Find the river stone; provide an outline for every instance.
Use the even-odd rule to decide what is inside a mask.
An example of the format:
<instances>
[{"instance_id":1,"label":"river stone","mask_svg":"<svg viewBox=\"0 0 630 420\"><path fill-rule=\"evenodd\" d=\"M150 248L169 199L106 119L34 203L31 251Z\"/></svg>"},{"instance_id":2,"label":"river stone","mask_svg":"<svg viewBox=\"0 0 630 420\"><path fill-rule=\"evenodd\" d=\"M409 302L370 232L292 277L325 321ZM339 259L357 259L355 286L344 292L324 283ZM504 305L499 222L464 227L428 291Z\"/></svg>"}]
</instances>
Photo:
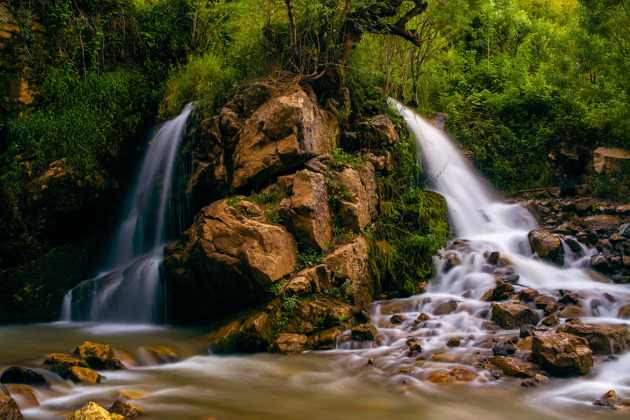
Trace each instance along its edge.
<instances>
[{"instance_id":1,"label":"river stone","mask_svg":"<svg viewBox=\"0 0 630 420\"><path fill-rule=\"evenodd\" d=\"M564 318L577 318L585 316L585 310L582 308L578 306L567 306L559 313L559 317Z\"/></svg>"},{"instance_id":2,"label":"river stone","mask_svg":"<svg viewBox=\"0 0 630 420\"><path fill-rule=\"evenodd\" d=\"M618 313L618 317L621 318L630 318L630 303L628 304L622 305L619 309Z\"/></svg>"},{"instance_id":3,"label":"river stone","mask_svg":"<svg viewBox=\"0 0 630 420\"><path fill-rule=\"evenodd\" d=\"M122 400L116 400L108 411L112 414L117 414L122 416L126 419L132 419L138 416L146 415L148 411L143 408L133 404L121 401Z\"/></svg>"},{"instance_id":4,"label":"river stone","mask_svg":"<svg viewBox=\"0 0 630 420\"><path fill-rule=\"evenodd\" d=\"M560 239L549 232L544 230L533 230L528 233L528 238L530 245L540 258L553 262L559 265L562 265L564 260L563 249Z\"/></svg>"},{"instance_id":5,"label":"river stone","mask_svg":"<svg viewBox=\"0 0 630 420\"><path fill-rule=\"evenodd\" d=\"M352 328L351 333L353 339L359 341L369 341L374 339L377 333L377 328L370 324L362 324Z\"/></svg>"},{"instance_id":6,"label":"river stone","mask_svg":"<svg viewBox=\"0 0 630 420\"><path fill-rule=\"evenodd\" d=\"M76 383L89 384L93 384L100 383L103 377L93 370L92 369L75 366L72 366L68 371L67 376L70 380Z\"/></svg>"},{"instance_id":7,"label":"river stone","mask_svg":"<svg viewBox=\"0 0 630 420\"><path fill-rule=\"evenodd\" d=\"M630 223L625 223L621 225L618 230L619 235L620 235L626 238L630 238Z\"/></svg>"},{"instance_id":8,"label":"river stone","mask_svg":"<svg viewBox=\"0 0 630 420\"><path fill-rule=\"evenodd\" d=\"M44 365L49 367L52 372L59 374L62 378L67 378L69 371L71 367L76 366L85 368L89 368L88 364L84 361L68 355L59 353L55 353L47 355L45 360Z\"/></svg>"},{"instance_id":9,"label":"river stone","mask_svg":"<svg viewBox=\"0 0 630 420\"><path fill-rule=\"evenodd\" d=\"M322 154L331 153L339 133L337 120L330 113L319 108L315 100L301 90L291 94L274 98L266 101L246 120L242 129L236 137L236 144L233 156L233 175L232 188L238 189L250 184L262 181L281 172L286 172L297 167L311 158Z\"/></svg>"},{"instance_id":10,"label":"river stone","mask_svg":"<svg viewBox=\"0 0 630 420\"><path fill-rule=\"evenodd\" d=\"M19 402L18 406L22 409L26 409L36 407L40 405L34 390L30 386L23 384L10 384L7 389L10 392L10 396Z\"/></svg>"},{"instance_id":11,"label":"river stone","mask_svg":"<svg viewBox=\"0 0 630 420\"><path fill-rule=\"evenodd\" d=\"M586 324L568 324L557 328L556 331L560 333L569 333L586 339L590 348L595 355L600 355L621 354L626 350L630 341L628 337L628 328L625 326L605 326Z\"/></svg>"},{"instance_id":12,"label":"river stone","mask_svg":"<svg viewBox=\"0 0 630 420\"><path fill-rule=\"evenodd\" d=\"M297 354L303 352L306 348L307 343L307 339L306 335L300 334L288 334L284 333L279 335L270 345L268 351L272 353L291 354Z\"/></svg>"},{"instance_id":13,"label":"river stone","mask_svg":"<svg viewBox=\"0 0 630 420\"><path fill-rule=\"evenodd\" d=\"M433 312L433 315L444 315L449 314L453 312L457 309L458 304L456 300L450 300L444 301L439 304Z\"/></svg>"},{"instance_id":14,"label":"river stone","mask_svg":"<svg viewBox=\"0 0 630 420\"><path fill-rule=\"evenodd\" d=\"M141 347L140 350L146 354L150 359L151 364L155 363L162 364L174 363L183 360L178 350L172 347L160 345L153 346Z\"/></svg>"},{"instance_id":15,"label":"river stone","mask_svg":"<svg viewBox=\"0 0 630 420\"><path fill-rule=\"evenodd\" d=\"M518 296L520 301L527 302L535 301L534 300L535 298L539 296L539 292L533 289L525 289L520 291Z\"/></svg>"},{"instance_id":16,"label":"river stone","mask_svg":"<svg viewBox=\"0 0 630 420\"><path fill-rule=\"evenodd\" d=\"M535 298L535 304L536 308L543 309L544 315L548 316L554 313L558 308L555 297L550 296L546 295L542 295Z\"/></svg>"},{"instance_id":17,"label":"river stone","mask_svg":"<svg viewBox=\"0 0 630 420\"><path fill-rule=\"evenodd\" d=\"M491 363L501 369L505 375L521 378L528 378L533 377L533 374L525 363L518 359L514 357L504 356L495 356L490 359Z\"/></svg>"},{"instance_id":18,"label":"river stone","mask_svg":"<svg viewBox=\"0 0 630 420\"><path fill-rule=\"evenodd\" d=\"M343 332L340 328L334 327L315 334L310 337L309 336L308 347L317 350L331 350L335 348L337 343L337 339Z\"/></svg>"},{"instance_id":19,"label":"river stone","mask_svg":"<svg viewBox=\"0 0 630 420\"><path fill-rule=\"evenodd\" d=\"M13 398L3 393L0 393L0 419L5 420L23 420L24 418L21 412Z\"/></svg>"},{"instance_id":20,"label":"river stone","mask_svg":"<svg viewBox=\"0 0 630 420\"><path fill-rule=\"evenodd\" d=\"M446 273L450 271L453 268L458 266L462 263L457 253L452 252L448 252L444 257L443 271Z\"/></svg>"},{"instance_id":21,"label":"river stone","mask_svg":"<svg viewBox=\"0 0 630 420\"><path fill-rule=\"evenodd\" d=\"M7 384L12 384L10 383L19 384L42 385L49 385L48 381L47 381L43 375L33 370L23 367L13 366L8 368L3 371L0 377L0 382Z\"/></svg>"},{"instance_id":22,"label":"river stone","mask_svg":"<svg viewBox=\"0 0 630 420\"><path fill-rule=\"evenodd\" d=\"M593 231L599 234L607 232L617 231L620 225L620 221L619 217L610 215L595 215L593 216L588 216L580 219L580 223L586 230Z\"/></svg>"},{"instance_id":23,"label":"river stone","mask_svg":"<svg viewBox=\"0 0 630 420\"><path fill-rule=\"evenodd\" d=\"M550 315L542 320L541 323L542 325L552 327L557 325L560 323L560 319L555 315Z\"/></svg>"},{"instance_id":24,"label":"river stone","mask_svg":"<svg viewBox=\"0 0 630 420\"><path fill-rule=\"evenodd\" d=\"M490 290L485 293L481 299L481 301L487 302L505 300L509 298L513 293L515 289L513 285L506 281L502 279L498 279L496 282L496 288Z\"/></svg>"},{"instance_id":25,"label":"river stone","mask_svg":"<svg viewBox=\"0 0 630 420\"><path fill-rule=\"evenodd\" d=\"M113 414L109 412L104 408L100 406L94 402L89 402L80 409L71 415L66 418L66 420L125 420L125 417L119 414Z\"/></svg>"},{"instance_id":26,"label":"river stone","mask_svg":"<svg viewBox=\"0 0 630 420\"><path fill-rule=\"evenodd\" d=\"M508 302L501 304L492 304L492 313L491 320L504 329L513 329L525 325L533 324L534 325L538 323L540 319L538 314L533 310L527 306L514 302Z\"/></svg>"},{"instance_id":27,"label":"river stone","mask_svg":"<svg viewBox=\"0 0 630 420\"><path fill-rule=\"evenodd\" d=\"M585 375L590 371L593 366L592 350L590 349L586 340L580 337L567 333L545 332L534 332L532 343L532 356L545 370L554 375L559 376Z\"/></svg>"},{"instance_id":28,"label":"river stone","mask_svg":"<svg viewBox=\"0 0 630 420\"><path fill-rule=\"evenodd\" d=\"M390 322L393 324L401 324L407 320L409 318L405 315L399 314L397 314L390 317Z\"/></svg>"},{"instance_id":29,"label":"river stone","mask_svg":"<svg viewBox=\"0 0 630 420\"><path fill-rule=\"evenodd\" d=\"M100 344L86 341L74 350L73 356L84 359L91 369L102 370L127 370L120 361L114 358L114 352L110 345Z\"/></svg>"}]
</instances>

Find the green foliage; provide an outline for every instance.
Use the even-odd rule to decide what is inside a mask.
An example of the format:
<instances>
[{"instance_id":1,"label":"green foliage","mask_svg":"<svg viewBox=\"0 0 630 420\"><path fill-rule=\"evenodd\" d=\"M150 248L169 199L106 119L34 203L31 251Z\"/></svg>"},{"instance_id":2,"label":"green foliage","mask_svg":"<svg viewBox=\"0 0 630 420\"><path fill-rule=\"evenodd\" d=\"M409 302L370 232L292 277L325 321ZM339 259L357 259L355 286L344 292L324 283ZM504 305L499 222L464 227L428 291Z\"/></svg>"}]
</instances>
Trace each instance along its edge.
<instances>
[{"instance_id":1,"label":"green foliage","mask_svg":"<svg viewBox=\"0 0 630 420\"><path fill-rule=\"evenodd\" d=\"M324 255L322 253L310 248L303 251L298 251L297 258L297 270L299 271L311 267L322 264L324 259Z\"/></svg>"},{"instance_id":2,"label":"green foliage","mask_svg":"<svg viewBox=\"0 0 630 420\"><path fill-rule=\"evenodd\" d=\"M348 165L352 166L357 169L359 169L364 166L365 162L363 156L359 155L353 155L344 151L343 149L339 148L334 148L332 156L331 167L335 169L342 169L343 165Z\"/></svg>"},{"instance_id":3,"label":"green foliage","mask_svg":"<svg viewBox=\"0 0 630 420\"><path fill-rule=\"evenodd\" d=\"M370 249L372 269L380 284L381 290L390 297L401 297L418 293L422 283L432 275L431 257L437 253L439 249L445 246L450 236L446 219L446 204L442 196L427 191L415 185L415 179L420 170L416 162L415 148L409 139L405 139L396 148L398 164L396 173L376 180L381 199L379 219L376 230L370 239Z\"/></svg>"}]
</instances>

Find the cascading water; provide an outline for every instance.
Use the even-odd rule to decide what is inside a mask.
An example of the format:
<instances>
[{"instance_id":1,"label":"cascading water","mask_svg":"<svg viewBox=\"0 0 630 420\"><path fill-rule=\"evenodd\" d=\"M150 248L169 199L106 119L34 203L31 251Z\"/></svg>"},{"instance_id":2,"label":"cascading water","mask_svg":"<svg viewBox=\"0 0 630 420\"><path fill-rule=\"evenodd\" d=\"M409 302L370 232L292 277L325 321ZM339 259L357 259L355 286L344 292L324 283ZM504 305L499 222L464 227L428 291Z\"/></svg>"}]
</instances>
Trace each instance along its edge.
<instances>
[{"instance_id":1,"label":"cascading water","mask_svg":"<svg viewBox=\"0 0 630 420\"><path fill-rule=\"evenodd\" d=\"M542 294L557 295L560 290L569 290L579 295L584 312L583 321L593 324L620 324L624 321L617 318L621 306L630 302L630 291L627 285L597 282L589 274L589 262L592 251L583 246L575 254L567 245L563 267L539 260L529 245L528 232L538 228L535 219L520 205L502 203L462 156L459 150L445 134L400 104L392 102L407 123L421 150L420 156L432 189L444 196L448 204L451 227L456 238L435 262L437 276L429 281L426 293L405 299L377 302L370 306L371 323L379 330L373 342L359 342L351 340L349 331L342 336L338 347L343 350L362 349L358 363L364 363L364 356L375 358L374 366L390 372L399 369L404 372L401 381L423 387L426 380L435 381L455 367L474 365L488 355L498 336L513 337L518 331L496 329L490 321L492 305L483 299L484 294L497 286L497 277L507 279L517 290L534 289ZM481 369L475 372L477 383L491 380L489 371ZM597 374L604 375L612 383L615 370L608 367ZM617 362L626 365L630 359L623 357ZM421 346L421 351L414 351L414 342Z\"/></svg>"},{"instance_id":2,"label":"cascading water","mask_svg":"<svg viewBox=\"0 0 630 420\"><path fill-rule=\"evenodd\" d=\"M174 206L172 194L172 179L175 172L180 143L185 133L187 120L193 108L193 104L188 104L179 116L163 124L151 141L137 178L135 186L129 198L127 210L117 232L109 261L108 268L92 279L82 282L66 294L62 310L62 321L101 321L135 323L149 323L159 321L161 316L159 312L159 266L163 258L163 248L168 238L176 236L185 227L184 215L188 210Z\"/></svg>"}]
</instances>

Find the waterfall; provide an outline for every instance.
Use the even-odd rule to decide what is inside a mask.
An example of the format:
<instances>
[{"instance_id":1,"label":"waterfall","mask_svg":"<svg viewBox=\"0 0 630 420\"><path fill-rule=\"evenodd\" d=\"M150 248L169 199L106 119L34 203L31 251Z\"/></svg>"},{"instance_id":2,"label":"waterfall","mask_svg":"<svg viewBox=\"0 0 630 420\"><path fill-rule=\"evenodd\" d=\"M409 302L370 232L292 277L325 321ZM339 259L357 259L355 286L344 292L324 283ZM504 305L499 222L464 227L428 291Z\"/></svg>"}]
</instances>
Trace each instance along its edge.
<instances>
[{"instance_id":1,"label":"waterfall","mask_svg":"<svg viewBox=\"0 0 630 420\"><path fill-rule=\"evenodd\" d=\"M98 321L152 323L161 319L159 296L159 267L163 257L163 248L168 238L176 237L185 225L186 210L177 204L172 189L174 175L178 172L176 166L180 144L186 130L186 122L193 108L193 104L188 104L180 115L162 125L150 142L128 202L125 214L116 232L107 268L92 279L82 282L65 295L62 311L62 321Z\"/></svg>"}]
</instances>

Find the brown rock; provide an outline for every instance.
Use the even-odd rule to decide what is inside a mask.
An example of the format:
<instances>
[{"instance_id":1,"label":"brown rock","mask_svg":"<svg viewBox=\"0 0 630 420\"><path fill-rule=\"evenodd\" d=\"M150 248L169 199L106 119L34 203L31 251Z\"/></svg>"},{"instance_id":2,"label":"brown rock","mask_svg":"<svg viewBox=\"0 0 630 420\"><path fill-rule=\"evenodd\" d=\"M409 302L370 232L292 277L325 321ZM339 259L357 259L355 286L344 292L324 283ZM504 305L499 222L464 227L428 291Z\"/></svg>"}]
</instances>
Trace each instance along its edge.
<instances>
[{"instance_id":1,"label":"brown rock","mask_svg":"<svg viewBox=\"0 0 630 420\"><path fill-rule=\"evenodd\" d=\"M145 415L147 414L147 411L143 408L136 405L121 401L122 400L116 400L109 410L110 414L117 414L122 416L126 419L132 419L138 416Z\"/></svg>"},{"instance_id":2,"label":"brown rock","mask_svg":"<svg viewBox=\"0 0 630 420\"><path fill-rule=\"evenodd\" d=\"M339 131L337 121L327 112L322 110L305 92L301 90L291 94L274 98L266 101L246 120L244 126L237 136L233 159L233 188L237 189L253 182L259 182L282 171L288 171L315 156L331 152L335 144Z\"/></svg>"},{"instance_id":3,"label":"brown rock","mask_svg":"<svg viewBox=\"0 0 630 420\"><path fill-rule=\"evenodd\" d=\"M524 325L535 324L539 323L539 315L529 307L515 302L508 302L501 304L493 304L491 320L496 323L502 328L507 329L517 328Z\"/></svg>"},{"instance_id":4,"label":"brown rock","mask_svg":"<svg viewBox=\"0 0 630 420\"><path fill-rule=\"evenodd\" d=\"M459 347L461 344L461 340L458 338L452 337L454 338L450 338L446 344L446 346L451 348L455 347Z\"/></svg>"},{"instance_id":5,"label":"brown rock","mask_svg":"<svg viewBox=\"0 0 630 420\"><path fill-rule=\"evenodd\" d=\"M592 216L588 216L580 219L580 223L586 230L593 231L599 233L609 232L613 231L617 231L620 225L620 220L617 216L607 215L596 215Z\"/></svg>"},{"instance_id":6,"label":"brown rock","mask_svg":"<svg viewBox=\"0 0 630 420\"><path fill-rule=\"evenodd\" d=\"M377 329L373 325L369 324L362 324L352 328L351 333L353 339L359 341L369 341L374 339L377 333Z\"/></svg>"},{"instance_id":7,"label":"brown rock","mask_svg":"<svg viewBox=\"0 0 630 420\"><path fill-rule=\"evenodd\" d=\"M557 328L556 331L560 333L569 333L586 339L590 348L595 355L601 355L620 354L624 352L628 346L630 340L628 337L628 329L624 326L605 326L585 324L568 324Z\"/></svg>"},{"instance_id":8,"label":"brown rock","mask_svg":"<svg viewBox=\"0 0 630 420\"><path fill-rule=\"evenodd\" d=\"M393 324L400 324L407 320L408 318L408 317L404 315L396 314L397 315L393 315L390 319L390 322Z\"/></svg>"},{"instance_id":9,"label":"brown rock","mask_svg":"<svg viewBox=\"0 0 630 420\"><path fill-rule=\"evenodd\" d=\"M76 383L91 384L101 383L102 376L93 370L88 368L80 367L76 366L72 366L69 370L67 375L69 379Z\"/></svg>"},{"instance_id":10,"label":"brown rock","mask_svg":"<svg viewBox=\"0 0 630 420\"><path fill-rule=\"evenodd\" d=\"M623 305L619 308L618 315L619 318L630 318L630 304L626 304L624 305Z\"/></svg>"},{"instance_id":11,"label":"brown rock","mask_svg":"<svg viewBox=\"0 0 630 420\"><path fill-rule=\"evenodd\" d=\"M445 272L445 273L449 271L453 268L458 266L461 265L461 261L457 253L451 252L447 252L444 257L445 258L443 271Z\"/></svg>"},{"instance_id":12,"label":"brown rock","mask_svg":"<svg viewBox=\"0 0 630 420\"><path fill-rule=\"evenodd\" d=\"M559 318L555 315L550 315L542 320L541 323L542 325L551 327L559 324L560 322Z\"/></svg>"},{"instance_id":13,"label":"brown rock","mask_svg":"<svg viewBox=\"0 0 630 420\"><path fill-rule=\"evenodd\" d=\"M43 385L48 385L48 382L43 375L31 369L17 366L13 366L5 369L0 376L0 382L4 384L20 384Z\"/></svg>"},{"instance_id":14,"label":"brown rock","mask_svg":"<svg viewBox=\"0 0 630 420\"><path fill-rule=\"evenodd\" d=\"M308 346L313 349L324 350L330 350L336 348L337 339L342 333L341 329L336 327L325 330L310 337Z\"/></svg>"},{"instance_id":15,"label":"brown rock","mask_svg":"<svg viewBox=\"0 0 630 420\"><path fill-rule=\"evenodd\" d=\"M534 299L536 307L543 310L545 315L547 316L552 314L558 309L555 298L551 296L543 295L544 296L539 296Z\"/></svg>"},{"instance_id":16,"label":"brown rock","mask_svg":"<svg viewBox=\"0 0 630 420\"><path fill-rule=\"evenodd\" d=\"M466 383L471 382L475 380L477 376L474 372L467 368L461 367L457 367L451 370L450 375L453 379L452 381L455 383Z\"/></svg>"},{"instance_id":17,"label":"brown rock","mask_svg":"<svg viewBox=\"0 0 630 420\"><path fill-rule=\"evenodd\" d=\"M21 412L13 398L3 393L0 393L0 418L4 420L23 420L24 418Z\"/></svg>"},{"instance_id":18,"label":"brown rock","mask_svg":"<svg viewBox=\"0 0 630 420\"><path fill-rule=\"evenodd\" d=\"M376 191L376 184L374 176L374 169L371 163L366 163L359 169L347 165L342 171L336 171L332 173L332 181L335 191L332 192L339 204L339 214L343 226L357 233L362 232L366 227L370 225L373 217L376 213L376 206L378 202L378 197Z\"/></svg>"},{"instance_id":19,"label":"brown rock","mask_svg":"<svg viewBox=\"0 0 630 420\"><path fill-rule=\"evenodd\" d=\"M585 310L582 308L578 306L567 306L559 313L559 317L564 318L577 318L585 316Z\"/></svg>"},{"instance_id":20,"label":"brown rock","mask_svg":"<svg viewBox=\"0 0 630 420\"><path fill-rule=\"evenodd\" d=\"M630 151L618 148L614 148L598 147L593 153L593 162L596 173L604 173L619 172L630 165Z\"/></svg>"},{"instance_id":21,"label":"brown rock","mask_svg":"<svg viewBox=\"0 0 630 420\"><path fill-rule=\"evenodd\" d=\"M528 233L528 237L530 245L540 258L553 262L559 265L563 265L564 258L562 244L559 238L544 230L533 230Z\"/></svg>"},{"instance_id":22,"label":"brown rock","mask_svg":"<svg viewBox=\"0 0 630 420\"><path fill-rule=\"evenodd\" d=\"M453 300L448 300L440 303L433 312L434 315L444 315L449 314L453 312L457 309L458 304L457 301Z\"/></svg>"},{"instance_id":23,"label":"brown rock","mask_svg":"<svg viewBox=\"0 0 630 420\"><path fill-rule=\"evenodd\" d=\"M542 367L550 373L559 376L583 375L588 373L593 366L593 361L592 352L586 340L571 334L550 332L534 332L532 343L532 356Z\"/></svg>"},{"instance_id":24,"label":"brown rock","mask_svg":"<svg viewBox=\"0 0 630 420\"><path fill-rule=\"evenodd\" d=\"M179 353L177 349L167 346L158 345L154 346L150 346L140 348L150 357L150 363L154 363L156 362L160 364L174 363L180 361L182 358Z\"/></svg>"},{"instance_id":25,"label":"brown rock","mask_svg":"<svg viewBox=\"0 0 630 420\"><path fill-rule=\"evenodd\" d=\"M399 137L391 120L387 117L383 115L378 115L366 121L360 122L357 127L358 135L361 143L360 147L368 149L382 149L399 141Z\"/></svg>"},{"instance_id":26,"label":"brown rock","mask_svg":"<svg viewBox=\"0 0 630 420\"><path fill-rule=\"evenodd\" d=\"M322 250L332 242L332 225L330 211L328 204L328 194L324 179L324 175L307 170L303 170L296 173L293 180L293 184L291 202L291 224L297 239L306 246L318 250Z\"/></svg>"},{"instance_id":27,"label":"brown rock","mask_svg":"<svg viewBox=\"0 0 630 420\"><path fill-rule=\"evenodd\" d=\"M44 364L45 366L49 367L52 372L57 373L63 378L67 378L69 373L70 369L75 366L85 368L90 368L85 361L76 358L65 354L55 353L47 355Z\"/></svg>"},{"instance_id":28,"label":"brown rock","mask_svg":"<svg viewBox=\"0 0 630 420\"><path fill-rule=\"evenodd\" d=\"M368 244L366 239L362 236L358 236L350 243L341 246L325 257L324 264L332 274L334 282L339 286L346 284L346 288L344 292L354 305L362 307L373 301L374 297L375 289L368 262L369 258Z\"/></svg>"},{"instance_id":29,"label":"brown rock","mask_svg":"<svg viewBox=\"0 0 630 420\"><path fill-rule=\"evenodd\" d=\"M267 223L260 207L250 202L228 199L215 202L205 208L197 215L193 224L182 236L181 240L165 247L164 277L170 302L169 314L173 323L198 323L221 310L237 308L260 301L264 293L264 287L293 272L296 265L297 256L295 240L283 227Z\"/></svg>"},{"instance_id":30,"label":"brown rock","mask_svg":"<svg viewBox=\"0 0 630 420\"><path fill-rule=\"evenodd\" d=\"M520 360L514 357L504 356L494 356L489 360L506 375L521 378L529 378L534 376L533 372L530 369L527 365Z\"/></svg>"},{"instance_id":31,"label":"brown rock","mask_svg":"<svg viewBox=\"0 0 630 420\"><path fill-rule=\"evenodd\" d=\"M283 290L290 295L294 295L299 296L312 292L312 286L308 279L304 276L297 276L289 281L289 282Z\"/></svg>"},{"instance_id":32,"label":"brown rock","mask_svg":"<svg viewBox=\"0 0 630 420\"><path fill-rule=\"evenodd\" d=\"M485 293L481 300L486 302L495 301L505 300L509 298L513 293L515 289L513 285L506 281L502 279L498 279L496 282L496 288L492 289Z\"/></svg>"},{"instance_id":33,"label":"brown rock","mask_svg":"<svg viewBox=\"0 0 630 420\"><path fill-rule=\"evenodd\" d=\"M295 354L300 353L306 349L307 341L306 335L300 334L280 334L277 339L274 340L269 347L268 351L274 353L291 354Z\"/></svg>"},{"instance_id":34,"label":"brown rock","mask_svg":"<svg viewBox=\"0 0 630 420\"><path fill-rule=\"evenodd\" d=\"M117 414L113 414L109 412L105 409L97 404L93 402L89 402L80 409L73 414L67 417L66 420L125 420L124 416Z\"/></svg>"},{"instance_id":35,"label":"brown rock","mask_svg":"<svg viewBox=\"0 0 630 420\"><path fill-rule=\"evenodd\" d=\"M85 342L75 350L73 356L84 359L90 368L100 370L123 370L125 369L121 362L114 358L114 352L110 345L107 345L90 342Z\"/></svg>"},{"instance_id":36,"label":"brown rock","mask_svg":"<svg viewBox=\"0 0 630 420\"><path fill-rule=\"evenodd\" d=\"M533 289L524 289L519 292L519 300L523 301L524 302L529 302L534 301L535 298L539 296L539 292Z\"/></svg>"}]
</instances>

